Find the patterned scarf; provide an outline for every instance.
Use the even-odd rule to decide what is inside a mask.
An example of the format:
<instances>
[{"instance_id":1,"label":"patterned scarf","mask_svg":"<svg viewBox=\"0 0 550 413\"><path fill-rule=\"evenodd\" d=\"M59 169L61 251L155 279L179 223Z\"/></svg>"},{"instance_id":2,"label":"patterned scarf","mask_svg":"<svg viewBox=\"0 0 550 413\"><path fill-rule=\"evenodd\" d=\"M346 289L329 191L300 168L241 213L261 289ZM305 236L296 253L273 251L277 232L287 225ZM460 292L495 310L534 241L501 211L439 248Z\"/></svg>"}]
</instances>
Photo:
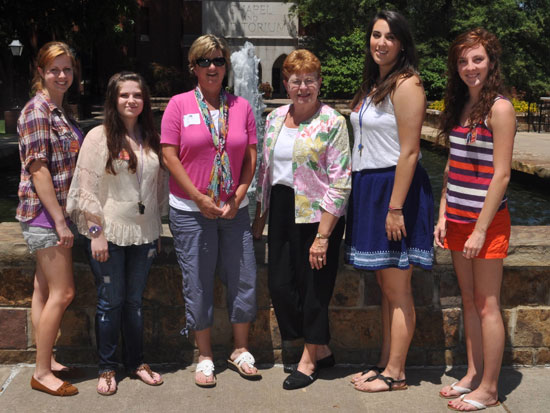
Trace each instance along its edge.
<instances>
[{"instance_id":1,"label":"patterned scarf","mask_svg":"<svg viewBox=\"0 0 550 413\"><path fill-rule=\"evenodd\" d=\"M207 190L207 195L213 199L219 207L220 203L220 193L222 190L228 195L233 185L230 163L228 155L225 149L228 124L228 109L227 98L223 90L220 91L220 105L218 121L218 129L216 129L206 103L202 94L198 87L195 90L195 96L204 121L211 133L214 146L216 149L216 154L210 176L210 181Z\"/></svg>"}]
</instances>

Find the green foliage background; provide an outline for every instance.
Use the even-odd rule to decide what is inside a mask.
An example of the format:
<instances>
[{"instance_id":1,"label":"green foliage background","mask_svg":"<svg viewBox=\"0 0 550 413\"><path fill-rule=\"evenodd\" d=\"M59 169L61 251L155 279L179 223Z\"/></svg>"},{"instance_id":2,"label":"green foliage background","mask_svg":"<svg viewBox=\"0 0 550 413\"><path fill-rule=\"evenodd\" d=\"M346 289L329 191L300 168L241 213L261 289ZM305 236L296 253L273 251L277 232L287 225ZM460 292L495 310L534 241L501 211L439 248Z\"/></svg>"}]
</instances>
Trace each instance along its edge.
<instances>
[{"instance_id":1,"label":"green foliage background","mask_svg":"<svg viewBox=\"0 0 550 413\"><path fill-rule=\"evenodd\" d=\"M336 1L332 0L286 0L295 4L293 10L300 18L301 23L312 37L306 38L306 46L316 52L323 62L323 95L329 97L351 97L358 85L362 75L362 64L366 42L365 28L377 10L386 9L399 11L408 19L417 47L420 60L419 69L429 100L440 99L444 93L447 50L452 40L463 31L480 26L494 32L499 38L503 47L502 68L506 83L517 96L532 102L541 96L550 94L550 0L521 1L517 0L478 0L474 2L455 0L403 0L399 1L355 0Z\"/></svg>"}]
</instances>

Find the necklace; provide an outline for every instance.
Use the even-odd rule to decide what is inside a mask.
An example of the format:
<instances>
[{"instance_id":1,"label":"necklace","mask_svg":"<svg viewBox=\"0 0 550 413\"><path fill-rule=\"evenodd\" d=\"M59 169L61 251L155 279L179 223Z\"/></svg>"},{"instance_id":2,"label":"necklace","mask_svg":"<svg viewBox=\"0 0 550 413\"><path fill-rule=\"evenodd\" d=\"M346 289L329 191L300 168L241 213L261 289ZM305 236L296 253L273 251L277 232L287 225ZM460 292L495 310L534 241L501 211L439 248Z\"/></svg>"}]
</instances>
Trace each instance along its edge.
<instances>
[{"instance_id":1,"label":"necklace","mask_svg":"<svg viewBox=\"0 0 550 413\"><path fill-rule=\"evenodd\" d=\"M143 179L143 171L144 167L143 162L144 164L143 157L143 147L141 141L139 145L140 151L140 158L138 161L138 168L136 168L136 176L138 183L138 210L140 215L143 215L145 211L145 206L142 202L141 191L141 183ZM138 173L138 169L141 169L140 173Z\"/></svg>"},{"instance_id":2,"label":"necklace","mask_svg":"<svg viewBox=\"0 0 550 413\"><path fill-rule=\"evenodd\" d=\"M140 155L137 163L136 170L136 177L138 184L138 200L137 204L139 215L143 215L145 211L145 206L142 201L141 188L141 184L143 180L144 166L143 146L141 137L139 134L135 134L135 138L134 136L133 139L137 144L139 141L139 149Z\"/></svg>"}]
</instances>

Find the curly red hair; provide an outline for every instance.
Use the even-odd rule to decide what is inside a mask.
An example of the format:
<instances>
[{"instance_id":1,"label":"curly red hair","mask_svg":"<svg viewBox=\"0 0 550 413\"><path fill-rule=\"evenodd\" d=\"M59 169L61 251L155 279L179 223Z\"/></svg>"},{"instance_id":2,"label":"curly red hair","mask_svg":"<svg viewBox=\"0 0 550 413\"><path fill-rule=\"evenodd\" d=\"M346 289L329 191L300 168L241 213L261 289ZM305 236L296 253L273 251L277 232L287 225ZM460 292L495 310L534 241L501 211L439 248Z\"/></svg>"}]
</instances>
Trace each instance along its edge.
<instances>
[{"instance_id":1,"label":"curly red hair","mask_svg":"<svg viewBox=\"0 0 550 413\"><path fill-rule=\"evenodd\" d=\"M490 65L488 75L482 88L478 102L473 106L470 115L470 123L474 125L484 120L491 110L495 97L503 92L499 60L502 48L499 41L495 35L482 28L475 28L459 35L450 46L447 65L447 85L444 99L445 107L440 120L440 136L447 141L450 133L454 126L460 122L460 115L469 96L467 87L458 74L458 60L465 50L479 46L483 46L489 58Z\"/></svg>"}]
</instances>

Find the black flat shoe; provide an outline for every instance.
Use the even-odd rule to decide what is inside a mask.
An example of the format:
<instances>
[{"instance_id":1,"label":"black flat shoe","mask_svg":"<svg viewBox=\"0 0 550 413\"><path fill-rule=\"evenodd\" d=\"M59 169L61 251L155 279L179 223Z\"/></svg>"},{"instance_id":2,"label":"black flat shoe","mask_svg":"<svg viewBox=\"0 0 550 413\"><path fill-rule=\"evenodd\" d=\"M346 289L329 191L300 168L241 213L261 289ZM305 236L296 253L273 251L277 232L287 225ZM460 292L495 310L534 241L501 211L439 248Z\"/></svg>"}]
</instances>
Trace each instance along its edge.
<instances>
[{"instance_id":1,"label":"black flat shoe","mask_svg":"<svg viewBox=\"0 0 550 413\"><path fill-rule=\"evenodd\" d=\"M316 367L318 370L321 369L334 367L335 363L335 361L334 354L330 354L330 355L321 359L316 361Z\"/></svg>"},{"instance_id":2,"label":"black flat shoe","mask_svg":"<svg viewBox=\"0 0 550 413\"><path fill-rule=\"evenodd\" d=\"M290 374L291 373L297 369L297 364L295 363L291 364L284 364L283 367L284 373Z\"/></svg>"},{"instance_id":3,"label":"black flat shoe","mask_svg":"<svg viewBox=\"0 0 550 413\"><path fill-rule=\"evenodd\" d=\"M302 388L307 386L314 382L317 378L317 371L315 371L309 376L297 370L295 370L284 380L283 384L283 388L287 390L292 390Z\"/></svg>"}]
</instances>

